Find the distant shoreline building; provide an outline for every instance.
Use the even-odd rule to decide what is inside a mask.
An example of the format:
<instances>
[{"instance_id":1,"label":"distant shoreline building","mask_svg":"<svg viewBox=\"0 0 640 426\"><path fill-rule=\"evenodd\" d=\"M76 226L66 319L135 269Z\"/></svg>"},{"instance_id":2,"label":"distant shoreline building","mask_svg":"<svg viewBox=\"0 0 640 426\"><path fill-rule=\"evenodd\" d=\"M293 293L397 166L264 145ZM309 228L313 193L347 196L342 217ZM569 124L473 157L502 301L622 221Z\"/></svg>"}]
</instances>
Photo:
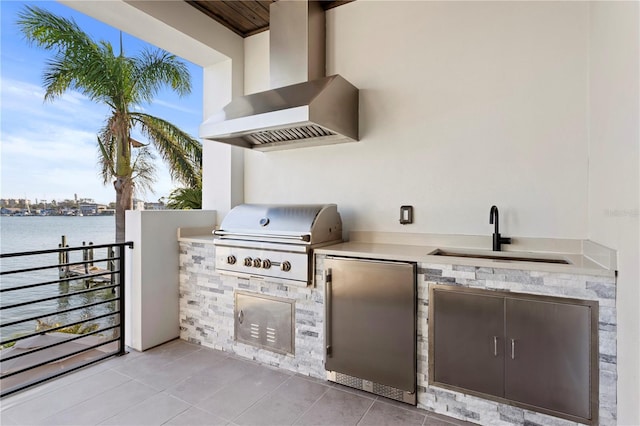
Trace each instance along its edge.
<instances>
[{"instance_id":1,"label":"distant shoreline building","mask_svg":"<svg viewBox=\"0 0 640 426\"><path fill-rule=\"evenodd\" d=\"M4 216L92 216L115 215L115 207L114 203L107 205L96 203L93 199L87 198L78 198L74 194L74 199L69 199L62 201L51 200L51 202L44 200L36 200L35 204L28 199L6 198L0 199L0 214ZM168 209L162 200L156 202L147 202L138 199L134 199L133 210L163 210Z\"/></svg>"}]
</instances>

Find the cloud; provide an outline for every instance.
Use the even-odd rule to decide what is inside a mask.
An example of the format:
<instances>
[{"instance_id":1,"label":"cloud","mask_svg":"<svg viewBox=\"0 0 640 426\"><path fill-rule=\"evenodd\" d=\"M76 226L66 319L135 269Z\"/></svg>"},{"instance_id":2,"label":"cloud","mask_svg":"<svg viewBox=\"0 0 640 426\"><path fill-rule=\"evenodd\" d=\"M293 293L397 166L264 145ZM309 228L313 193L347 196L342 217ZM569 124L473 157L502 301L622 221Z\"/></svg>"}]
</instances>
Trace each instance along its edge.
<instances>
[{"instance_id":1,"label":"cloud","mask_svg":"<svg viewBox=\"0 0 640 426\"><path fill-rule=\"evenodd\" d=\"M45 92L43 88L35 84L13 79L3 78L0 82L0 95L2 100L3 130L7 128L11 129L14 123L35 122L35 118L45 121L50 121L74 123L85 127L92 126L97 130L102 124L108 110L105 106L96 104L80 93L73 91L68 91L54 100L45 102L44 98Z\"/></svg>"},{"instance_id":2,"label":"cloud","mask_svg":"<svg viewBox=\"0 0 640 426\"><path fill-rule=\"evenodd\" d=\"M155 100L151 103L161 106L189 114L194 114L197 116L201 115L201 111L196 110L192 108L189 108L183 105L165 101L161 100Z\"/></svg>"},{"instance_id":3,"label":"cloud","mask_svg":"<svg viewBox=\"0 0 640 426\"><path fill-rule=\"evenodd\" d=\"M102 203L115 200L115 194L111 185L104 186L99 175L98 156L96 137L108 114L108 108L96 104L80 93L69 91L52 102L43 103L44 91L39 85L14 79L3 78L0 82L1 110L0 119L1 198L18 197L57 199L72 198L74 193L84 198L93 198ZM174 186L162 161L157 159L158 179L154 186L155 194L148 192L144 198L154 200L162 196L167 196Z\"/></svg>"}]
</instances>

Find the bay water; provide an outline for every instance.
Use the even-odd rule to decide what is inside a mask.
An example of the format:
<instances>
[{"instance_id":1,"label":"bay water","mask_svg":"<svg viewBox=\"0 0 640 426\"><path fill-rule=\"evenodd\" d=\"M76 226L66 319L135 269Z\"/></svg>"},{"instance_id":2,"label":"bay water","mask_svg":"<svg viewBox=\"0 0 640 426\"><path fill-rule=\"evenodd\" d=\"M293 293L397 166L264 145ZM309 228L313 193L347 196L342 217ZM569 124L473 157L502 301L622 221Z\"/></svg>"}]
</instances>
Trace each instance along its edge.
<instances>
[{"instance_id":1,"label":"bay water","mask_svg":"<svg viewBox=\"0 0 640 426\"><path fill-rule=\"evenodd\" d=\"M61 242L61 236L66 235L68 247L75 247L91 242L95 245L114 243L115 239L115 216L2 216L0 220L0 252L4 254L29 251L56 249ZM0 319L2 323L50 313L60 310L113 298L112 289L96 289L97 291L80 295L70 296L8 309L0 309ZM68 283L58 283L37 287L0 293L0 306L6 306L85 289L85 284L80 280L75 280ZM0 285L2 289L48 281L56 281L59 277L58 267L44 270L0 276ZM31 256L4 258L0 260L0 271L8 271L52 265L57 265L59 256L55 253ZM63 324L104 314L114 309L115 301L89 308L81 309L64 314L54 314L40 320L51 325ZM23 323L0 328L0 340L3 341L19 335L36 332L43 325L34 320ZM116 323L113 316L91 322L100 326L110 325ZM94 259L107 258L107 249L95 249ZM69 262L82 261L82 251L70 253ZM97 267L107 268L106 262L96 263Z\"/></svg>"}]
</instances>

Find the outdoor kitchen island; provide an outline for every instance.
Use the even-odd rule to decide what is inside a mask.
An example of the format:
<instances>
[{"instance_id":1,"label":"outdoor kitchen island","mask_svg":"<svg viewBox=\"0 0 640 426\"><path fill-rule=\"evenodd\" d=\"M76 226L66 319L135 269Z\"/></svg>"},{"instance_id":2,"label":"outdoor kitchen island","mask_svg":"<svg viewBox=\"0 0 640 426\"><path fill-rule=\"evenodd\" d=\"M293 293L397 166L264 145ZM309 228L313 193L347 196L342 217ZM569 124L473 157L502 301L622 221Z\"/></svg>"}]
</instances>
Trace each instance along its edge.
<instances>
[{"instance_id":1,"label":"outdoor kitchen island","mask_svg":"<svg viewBox=\"0 0 640 426\"><path fill-rule=\"evenodd\" d=\"M350 242L320 248L315 251L314 284L308 287L286 286L282 282L217 274L214 267L215 249L212 236L180 238L180 315L181 339L228 352L273 366L325 380L325 303L324 262L327 256L336 256L417 262L417 288L417 404L419 408L475 423L513 425L534 424L549 425L578 423L535 411L430 384L429 375L429 287L435 285L447 285L459 287L587 300L598 302L597 384L595 417L597 424L616 424L616 307L615 264L606 260L614 258L610 250L587 241L572 242L558 241L553 251L563 253L562 257L569 260L569 264L448 257L431 255L438 247L483 247L454 236L401 236L390 234L352 233ZM237 341L234 337L234 297L238 293L253 293L271 298L294 301L294 353L279 353ZM533 252L542 251L533 239L529 242ZM517 246L518 251L525 251L522 246ZM589 259L599 259L599 264Z\"/></svg>"}]
</instances>

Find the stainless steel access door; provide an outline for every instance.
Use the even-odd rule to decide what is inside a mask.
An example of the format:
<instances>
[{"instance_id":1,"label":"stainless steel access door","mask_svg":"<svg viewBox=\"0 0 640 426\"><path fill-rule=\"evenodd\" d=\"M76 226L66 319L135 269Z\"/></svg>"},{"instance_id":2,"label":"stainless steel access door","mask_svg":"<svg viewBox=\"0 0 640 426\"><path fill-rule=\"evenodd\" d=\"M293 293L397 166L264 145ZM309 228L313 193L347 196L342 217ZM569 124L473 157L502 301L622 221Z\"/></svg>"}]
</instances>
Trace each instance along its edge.
<instances>
[{"instance_id":1,"label":"stainless steel access door","mask_svg":"<svg viewBox=\"0 0 640 426\"><path fill-rule=\"evenodd\" d=\"M341 258L326 258L325 267L328 275L327 284L327 340L326 369L414 393L416 385L416 265L411 263L390 262Z\"/></svg>"},{"instance_id":2,"label":"stainless steel access door","mask_svg":"<svg viewBox=\"0 0 640 426\"><path fill-rule=\"evenodd\" d=\"M430 295L430 324L432 332L429 337L431 370L429 374L432 383L453 386L476 391L500 397L504 395L504 295L493 295L489 292L481 293L472 293L460 290L453 286L432 287Z\"/></svg>"},{"instance_id":3,"label":"stainless steel access door","mask_svg":"<svg viewBox=\"0 0 640 426\"><path fill-rule=\"evenodd\" d=\"M592 381L598 379L591 376L592 347L592 310L594 306L506 298L506 333L508 348L505 366L505 397L515 401L525 402L535 406L573 415L585 419L592 419L591 403L597 388L593 389Z\"/></svg>"},{"instance_id":4,"label":"stainless steel access door","mask_svg":"<svg viewBox=\"0 0 640 426\"><path fill-rule=\"evenodd\" d=\"M235 295L235 337L237 341L284 354L294 354L294 321L294 300L278 298L261 294L237 291Z\"/></svg>"}]
</instances>

